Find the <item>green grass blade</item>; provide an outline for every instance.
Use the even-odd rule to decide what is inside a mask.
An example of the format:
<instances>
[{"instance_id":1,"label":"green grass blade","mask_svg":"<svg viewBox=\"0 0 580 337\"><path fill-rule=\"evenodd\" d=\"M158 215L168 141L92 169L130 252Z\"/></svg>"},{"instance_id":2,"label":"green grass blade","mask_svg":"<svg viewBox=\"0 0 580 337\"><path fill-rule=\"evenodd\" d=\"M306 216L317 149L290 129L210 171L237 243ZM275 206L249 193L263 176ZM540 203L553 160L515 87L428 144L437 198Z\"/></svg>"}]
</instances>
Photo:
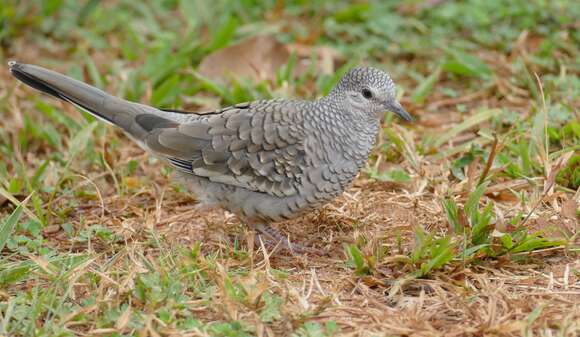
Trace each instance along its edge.
<instances>
[{"instance_id":1,"label":"green grass blade","mask_svg":"<svg viewBox=\"0 0 580 337\"><path fill-rule=\"evenodd\" d=\"M498 115L502 111L499 109L484 109L446 132L440 137L436 139L433 143L433 148L437 149L462 132L480 124L493 117Z\"/></svg>"},{"instance_id":2,"label":"green grass blade","mask_svg":"<svg viewBox=\"0 0 580 337\"><path fill-rule=\"evenodd\" d=\"M412 102L416 104L423 104L432 91L440 76L441 72L441 68L439 66L436 70L423 81L420 84L415 90L411 96Z\"/></svg>"},{"instance_id":3,"label":"green grass blade","mask_svg":"<svg viewBox=\"0 0 580 337\"><path fill-rule=\"evenodd\" d=\"M31 193L24 201L20 203L7 219L0 224L0 252L2 251L7 241L19 220L22 214L24 208L26 204L32 195Z\"/></svg>"},{"instance_id":4,"label":"green grass blade","mask_svg":"<svg viewBox=\"0 0 580 337\"><path fill-rule=\"evenodd\" d=\"M455 234L461 234L463 231L463 227L460 221L459 216L459 210L454 200L450 199L444 199L443 202L443 207L446 213L447 218L450 224L452 229Z\"/></svg>"},{"instance_id":5,"label":"green grass blade","mask_svg":"<svg viewBox=\"0 0 580 337\"><path fill-rule=\"evenodd\" d=\"M17 199L9 192L3 188L1 186L0 188L0 195L7 199L8 200L15 205L18 206L22 205L23 206L23 210L26 214L28 216L32 219L41 223L43 222L30 210ZM30 197L30 196L25 199L27 201Z\"/></svg>"},{"instance_id":6,"label":"green grass blade","mask_svg":"<svg viewBox=\"0 0 580 337\"><path fill-rule=\"evenodd\" d=\"M475 225L477 215L479 211L479 202L485 191L487 187L488 183L487 182L478 186L470 195L465 205L465 212L471 222L471 226Z\"/></svg>"},{"instance_id":7,"label":"green grass blade","mask_svg":"<svg viewBox=\"0 0 580 337\"><path fill-rule=\"evenodd\" d=\"M90 139L94 129L97 127L98 123L99 122L95 121L83 127L80 132L76 134L70 142L69 146L68 159L69 162L73 160L78 154L80 152L85 148L87 144Z\"/></svg>"}]
</instances>

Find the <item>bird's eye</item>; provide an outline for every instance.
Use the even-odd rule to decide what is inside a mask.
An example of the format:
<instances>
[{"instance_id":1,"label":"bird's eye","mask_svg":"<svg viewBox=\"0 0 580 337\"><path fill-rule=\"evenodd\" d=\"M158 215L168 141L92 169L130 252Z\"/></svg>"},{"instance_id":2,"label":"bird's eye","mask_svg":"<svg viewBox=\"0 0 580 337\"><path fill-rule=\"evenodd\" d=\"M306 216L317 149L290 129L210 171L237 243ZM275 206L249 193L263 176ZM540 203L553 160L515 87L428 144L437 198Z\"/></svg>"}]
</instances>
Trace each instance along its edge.
<instances>
[{"instance_id":1,"label":"bird's eye","mask_svg":"<svg viewBox=\"0 0 580 337\"><path fill-rule=\"evenodd\" d=\"M366 88L362 90L362 94L364 98L369 99L373 97L373 95L371 91L372 90L370 90Z\"/></svg>"}]
</instances>

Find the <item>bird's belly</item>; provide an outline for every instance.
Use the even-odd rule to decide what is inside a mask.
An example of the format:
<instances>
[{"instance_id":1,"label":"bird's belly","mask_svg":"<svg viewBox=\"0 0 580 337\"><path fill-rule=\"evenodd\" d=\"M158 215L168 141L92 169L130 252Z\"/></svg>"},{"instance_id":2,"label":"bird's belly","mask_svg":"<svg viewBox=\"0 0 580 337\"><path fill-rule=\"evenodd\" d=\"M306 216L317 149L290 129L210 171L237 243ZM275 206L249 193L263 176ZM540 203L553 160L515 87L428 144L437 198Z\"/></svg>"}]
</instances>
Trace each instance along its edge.
<instances>
[{"instance_id":1,"label":"bird's belly","mask_svg":"<svg viewBox=\"0 0 580 337\"><path fill-rule=\"evenodd\" d=\"M323 190L319 190L313 187L303 188L295 195L284 197L278 197L263 193L251 191L244 188L209 181L205 178L182 174L181 178L202 204L209 206L218 206L235 214L248 223L272 223L292 219L322 206L342 193L342 188L337 185L332 188L328 187Z\"/></svg>"}]
</instances>

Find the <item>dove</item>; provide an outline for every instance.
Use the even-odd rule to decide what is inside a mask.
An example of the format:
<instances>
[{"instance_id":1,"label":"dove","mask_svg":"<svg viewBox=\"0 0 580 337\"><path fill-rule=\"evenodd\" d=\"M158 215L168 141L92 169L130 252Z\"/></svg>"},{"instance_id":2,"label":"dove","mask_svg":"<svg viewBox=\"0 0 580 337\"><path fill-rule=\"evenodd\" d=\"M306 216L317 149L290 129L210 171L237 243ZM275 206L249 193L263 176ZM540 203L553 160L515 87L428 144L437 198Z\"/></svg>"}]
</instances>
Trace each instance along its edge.
<instances>
[{"instance_id":1,"label":"dove","mask_svg":"<svg viewBox=\"0 0 580 337\"><path fill-rule=\"evenodd\" d=\"M295 218L324 205L340 195L356 177L368 158L380 129L381 119L386 111L391 111L407 121L413 120L396 98L395 84L387 73L374 67L357 67L350 69L327 95L315 100L282 99L260 100L238 104L209 112L188 112L156 108L115 97L85 83L39 66L12 61L8 64L11 74L22 82L40 91L72 104L98 118L121 129L144 149L173 167L181 179L201 203L222 208L235 214L253 230L291 250L290 240L273 228L271 224Z\"/></svg>"}]
</instances>

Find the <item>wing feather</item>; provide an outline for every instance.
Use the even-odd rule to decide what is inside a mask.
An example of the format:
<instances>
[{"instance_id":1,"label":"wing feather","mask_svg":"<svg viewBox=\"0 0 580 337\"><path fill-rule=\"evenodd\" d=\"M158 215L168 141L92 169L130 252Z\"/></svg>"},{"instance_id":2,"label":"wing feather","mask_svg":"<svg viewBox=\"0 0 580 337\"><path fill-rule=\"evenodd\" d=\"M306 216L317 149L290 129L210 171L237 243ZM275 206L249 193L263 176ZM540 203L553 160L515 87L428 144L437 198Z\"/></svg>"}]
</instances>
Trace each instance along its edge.
<instances>
[{"instance_id":1,"label":"wing feather","mask_svg":"<svg viewBox=\"0 0 580 337\"><path fill-rule=\"evenodd\" d=\"M160 128L151 130L146 139L147 146L159 155L164 157L179 170L218 183L245 188L254 191L280 197L290 196L296 194L307 165L305 149L302 145L305 136L300 125L295 125L301 120L300 111L293 104L274 102L259 101L231 107L205 115L186 123L175 125L159 123ZM287 114L297 114L292 117Z\"/></svg>"}]
</instances>

